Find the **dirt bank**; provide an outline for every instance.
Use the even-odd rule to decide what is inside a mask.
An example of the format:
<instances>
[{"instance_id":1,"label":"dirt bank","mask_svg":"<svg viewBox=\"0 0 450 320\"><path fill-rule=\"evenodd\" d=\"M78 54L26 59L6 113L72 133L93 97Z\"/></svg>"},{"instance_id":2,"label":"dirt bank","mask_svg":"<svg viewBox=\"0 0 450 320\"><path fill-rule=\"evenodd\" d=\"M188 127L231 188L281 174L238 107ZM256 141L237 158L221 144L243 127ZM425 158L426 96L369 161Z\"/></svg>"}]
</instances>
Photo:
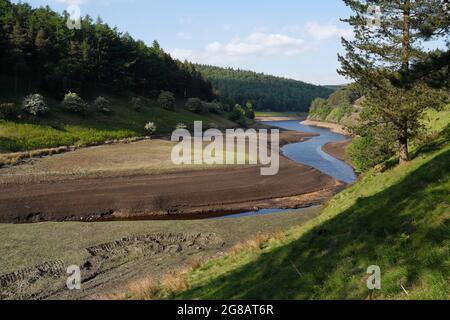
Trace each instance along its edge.
<instances>
[{"instance_id":1,"label":"dirt bank","mask_svg":"<svg viewBox=\"0 0 450 320\"><path fill-rule=\"evenodd\" d=\"M275 176L261 176L259 166L239 166L194 170L184 169L165 173L143 172L139 174L126 175L127 167L117 171L111 170L107 176L102 175L100 171L78 176L72 173L69 179L58 162L52 162L59 170L52 170L52 166L44 166L46 170L33 172L35 178L25 183L19 179L14 183L14 173L9 172L9 182L0 185L0 223L19 223L49 221L100 221L153 218L168 218L172 219L199 218L215 215L271 207L296 208L320 203L342 189L343 185L314 169L297 164L281 156L279 174ZM123 165L123 160L117 161L117 153L108 152L108 148L126 148L132 144L122 146L105 146L100 149L93 150L92 159L98 159L99 151L103 156L101 161L112 166ZM92 167L86 149L82 157L78 159L76 151L58 156L60 161L65 161L66 157L76 157L70 163L79 160L79 166ZM282 132L281 144L301 141L308 136L297 132ZM133 159L143 152L147 155L149 151L145 148L135 154L131 151L135 149L129 147L126 158ZM20 175L20 169L14 168L16 174ZM106 161L109 156L112 160Z\"/></svg>"},{"instance_id":2,"label":"dirt bank","mask_svg":"<svg viewBox=\"0 0 450 320\"><path fill-rule=\"evenodd\" d=\"M190 215L197 218L212 213L244 211L255 208L269 208L273 206L291 208L320 203L324 198L341 189L342 185L313 169L296 164L282 157L280 167L280 173L276 176L261 176L258 166L232 169L220 169L127 177L94 178L21 185L10 185L0 188L0 223L16 223L46 221L84 221L107 220L150 217L181 218Z\"/></svg>"},{"instance_id":3,"label":"dirt bank","mask_svg":"<svg viewBox=\"0 0 450 320\"><path fill-rule=\"evenodd\" d=\"M302 124L307 125L330 129L333 132L343 135L347 136L351 136L351 133L344 129L345 128L341 125L332 123L322 122L310 120L306 120L302 122Z\"/></svg>"},{"instance_id":4,"label":"dirt bank","mask_svg":"<svg viewBox=\"0 0 450 320\"><path fill-rule=\"evenodd\" d=\"M349 158L346 152L346 149L351 142L351 140L346 140L348 141L332 142L331 142L323 146L323 151L340 160L349 163Z\"/></svg>"}]
</instances>

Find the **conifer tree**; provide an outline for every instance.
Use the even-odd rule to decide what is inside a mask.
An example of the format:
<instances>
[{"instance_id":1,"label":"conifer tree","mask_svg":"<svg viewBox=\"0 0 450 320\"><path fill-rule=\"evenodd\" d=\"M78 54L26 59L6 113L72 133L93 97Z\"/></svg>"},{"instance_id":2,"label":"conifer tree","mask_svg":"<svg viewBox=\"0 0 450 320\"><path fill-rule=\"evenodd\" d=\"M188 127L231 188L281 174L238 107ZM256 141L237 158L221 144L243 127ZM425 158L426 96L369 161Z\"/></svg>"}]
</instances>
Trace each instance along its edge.
<instances>
[{"instance_id":1,"label":"conifer tree","mask_svg":"<svg viewBox=\"0 0 450 320\"><path fill-rule=\"evenodd\" d=\"M422 31L430 16L436 16L442 9L442 0L401 0L395 1L373 0L344 0L345 4L355 13L344 21L350 24L354 31L354 40L342 40L346 52L345 56L338 55L341 66L340 73L354 80L366 90L366 104L371 110L371 121L365 124L390 127L395 131L401 163L409 160L408 142L417 132L420 127L420 119L427 108L440 106L443 102L439 93L431 90L419 79L413 80L409 77L401 77L402 74L409 74L413 64L426 58L427 52L420 46L424 36ZM378 14L371 15L372 11Z\"/></svg>"}]
</instances>

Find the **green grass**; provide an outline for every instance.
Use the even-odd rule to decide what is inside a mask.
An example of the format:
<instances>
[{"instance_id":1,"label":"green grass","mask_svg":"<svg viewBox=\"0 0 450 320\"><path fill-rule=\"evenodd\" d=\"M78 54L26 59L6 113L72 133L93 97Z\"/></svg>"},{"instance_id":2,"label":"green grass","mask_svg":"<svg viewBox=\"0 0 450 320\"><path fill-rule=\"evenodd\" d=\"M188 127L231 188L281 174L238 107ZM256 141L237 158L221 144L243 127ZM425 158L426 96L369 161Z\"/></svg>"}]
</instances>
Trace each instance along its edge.
<instances>
[{"instance_id":1,"label":"green grass","mask_svg":"<svg viewBox=\"0 0 450 320\"><path fill-rule=\"evenodd\" d=\"M163 298L182 299L368 299L450 299L450 125L448 124L438 139L427 146L417 150L413 161L380 174L369 172L357 183L335 197L326 207L322 215L306 225L294 228L287 234L287 239L273 239L262 243L257 247L246 248L207 263L193 270L187 275L188 289L182 292L170 291ZM382 290L372 292L366 287L367 268L372 265L380 266L382 274Z\"/></svg>"},{"instance_id":2,"label":"green grass","mask_svg":"<svg viewBox=\"0 0 450 320\"><path fill-rule=\"evenodd\" d=\"M112 104L112 114L104 114L91 110L88 115L83 116L66 112L57 101L48 101L52 112L44 117L13 120L0 120L0 152L11 152L28 151L43 148L49 148L68 145L82 145L114 139L120 139L146 135L144 128L145 124L150 121L155 122L158 128L158 133L163 134L171 133L178 123L190 124L199 119L208 125L214 123L221 127L234 127L235 124L218 115L197 115L180 108L175 111L168 111L157 107L153 104L146 106L140 111L135 111L124 101L111 98Z\"/></svg>"}]
</instances>

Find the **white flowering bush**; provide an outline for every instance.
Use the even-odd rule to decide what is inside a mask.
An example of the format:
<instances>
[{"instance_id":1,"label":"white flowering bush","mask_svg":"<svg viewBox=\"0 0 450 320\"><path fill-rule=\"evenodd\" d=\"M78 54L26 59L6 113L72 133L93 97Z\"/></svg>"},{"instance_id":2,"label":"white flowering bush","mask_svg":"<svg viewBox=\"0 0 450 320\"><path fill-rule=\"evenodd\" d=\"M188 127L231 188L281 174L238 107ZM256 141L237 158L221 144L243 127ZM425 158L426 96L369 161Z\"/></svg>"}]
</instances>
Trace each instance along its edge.
<instances>
[{"instance_id":1,"label":"white flowering bush","mask_svg":"<svg viewBox=\"0 0 450 320\"><path fill-rule=\"evenodd\" d=\"M154 122L149 122L145 125L145 129L146 131L149 135L153 135L156 132L157 128Z\"/></svg>"},{"instance_id":2,"label":"white flowering bush","mask_svg":"<svg viewBox=\"0 0 450 320\"><path fill-rule=\"evenodd\" d=\"M79 113L85 113L87 110L88 106L86 102L76 93L72 92L69 91L65 96L63 102L63 106L68 110L72 112Z\"/></svg>"},{"instance_id":3,"label":"white flowering bush","mask_svg":"<svg viewBox=\"0 0 450 320\"><path fill-rule=\"evenodd\" d=\"M49 110L44 99L42 95L38 94L33 94L26 96L23 101L23 105L22 107L25 112L31 115L35 116L42 115L48 112Z\"/></svg>"},{"instance_id":4,"label":"white flowering bush","mask_svg":"<svg viewBox=\"0 0 450 320\"><path fill-rule=\"evenodd\" d=\"M105 98L101 96L98 96L94 102L94 105L97 110L104 113L110 113L111 111L111 106L110 101Z\"/></svg>"}]
</instances>

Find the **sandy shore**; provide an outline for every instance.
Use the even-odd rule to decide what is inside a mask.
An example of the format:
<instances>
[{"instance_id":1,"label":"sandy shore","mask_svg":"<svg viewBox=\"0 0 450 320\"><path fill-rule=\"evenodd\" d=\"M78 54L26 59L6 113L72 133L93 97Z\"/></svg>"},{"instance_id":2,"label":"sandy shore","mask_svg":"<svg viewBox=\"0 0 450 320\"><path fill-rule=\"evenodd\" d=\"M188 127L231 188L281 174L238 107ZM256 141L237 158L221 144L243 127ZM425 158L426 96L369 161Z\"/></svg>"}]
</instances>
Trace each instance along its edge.
<instances>
[{"instance_id":1,"label":"sandy shore","mask_svg":"<svg viewBox=\"0 0 450 320\"><path fill-rule=\"evenodd\" d=\"M308 120L306 120L302 122L302 124L307 125L330 129L333 132L347 136L351 136L351 133L344 129L344 127L338 124L323 122Z\"/></svg>"},{"instance_id":2,"label":"sandy shore","mask_svg":"<svg viewBox=\"0 0 450 320\"><path fill-rule=\"evenodd\" d=\"M331 142L323 146L323 151L340 160L349 163L349 158L346 152L346 149L351 142L351 140L346 140L348 141L332 142Z\"/></svg>"}]
</instances>

